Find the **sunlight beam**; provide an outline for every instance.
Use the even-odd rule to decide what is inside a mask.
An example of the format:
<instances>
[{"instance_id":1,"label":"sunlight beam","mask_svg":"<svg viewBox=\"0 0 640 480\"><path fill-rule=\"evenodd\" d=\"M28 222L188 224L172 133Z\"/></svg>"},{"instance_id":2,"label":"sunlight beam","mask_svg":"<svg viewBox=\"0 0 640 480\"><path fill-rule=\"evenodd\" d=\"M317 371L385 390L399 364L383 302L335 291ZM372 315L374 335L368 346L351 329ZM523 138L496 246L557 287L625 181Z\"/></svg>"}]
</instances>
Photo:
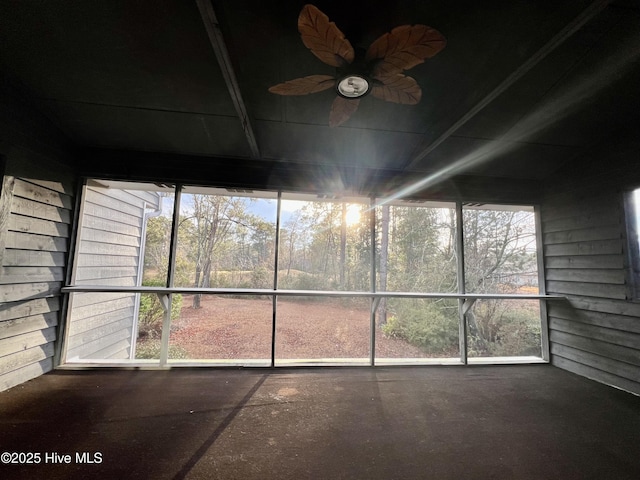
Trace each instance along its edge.
<instances>
[{"instance_id":1,"label":"sunlight beam","mask_svg":"<svg viewBox=\"0 0 640 480\"><path fill-rule=\"evenodd\" d=\"M596 72L575 82L560 93L556 92L536 109L518 122L498 140L490 142L435 172L412 184L399 190L390 196L376 203L382 205L411 195L421 190L439 183L454 175L465 171L472 167L488 161L500 154L504 154L529 138L579 110L580 106L605 88L610 87L630 70L640 60L640 32L634 32L615 54L604 59L603 66Z\"/></svg>"}]
</instances>

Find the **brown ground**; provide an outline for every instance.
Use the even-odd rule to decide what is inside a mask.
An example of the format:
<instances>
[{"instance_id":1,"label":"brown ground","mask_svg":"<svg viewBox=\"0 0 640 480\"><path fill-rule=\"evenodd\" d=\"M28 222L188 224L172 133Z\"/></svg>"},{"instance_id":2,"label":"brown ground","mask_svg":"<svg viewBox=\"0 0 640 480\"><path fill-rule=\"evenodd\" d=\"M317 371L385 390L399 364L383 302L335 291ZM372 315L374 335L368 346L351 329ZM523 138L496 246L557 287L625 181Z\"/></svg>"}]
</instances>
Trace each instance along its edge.
<instances>
[{"instance_id":1,"label":"brown ground","mask_svg":"<svg viewBox=\"0 0 640 480\"><path fill-rule=\"evenodd\" d=\"M192 297L184 295L181 317L173 321L170 344L186 349L186 357L193 359L267 359L271 357L272 299L258 299L203 296L200 309L191 309ZM370 329L369 310L365 302L353 306L342 304L337 300L292 301L278 298L278 312L276 332L276 359L348 358L369 358ZM391 358L417 358L426 356L421 350L398 339L388 337L378 330L376 334L376 356Z\"/></svg>"}]
</instances>

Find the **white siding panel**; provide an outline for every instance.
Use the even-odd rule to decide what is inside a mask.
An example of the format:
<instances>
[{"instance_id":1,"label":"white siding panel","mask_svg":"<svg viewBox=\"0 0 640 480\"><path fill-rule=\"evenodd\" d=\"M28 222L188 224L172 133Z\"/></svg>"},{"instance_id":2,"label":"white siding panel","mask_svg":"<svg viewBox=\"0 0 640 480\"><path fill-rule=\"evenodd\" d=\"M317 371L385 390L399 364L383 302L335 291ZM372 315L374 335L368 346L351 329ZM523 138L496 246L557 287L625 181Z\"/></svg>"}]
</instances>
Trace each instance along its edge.
<instances>
[{"instance_id":1,"label":"white siding panel","mask_svg":"<svg viewBox=\"0 0 640 480\"><path fill-rule=\"evenodd\" d=\"M559 367L632 392L640 394L640 303L630 301L625 251L626 247L622 191L618 186L621 172L612 169L589 176L577 175L573 181L549 185L541 206L546 287L547 293L568 295L568 302L551 302L548 309L552 363ZM627 161L637 162L630 157Z\"/></svg>"},{"instance_id":2,"label":"white siding panel","mask_svg":"<svg viewBox=\"0 0 640 480\"><path fill-rule=\"evenodd\" d=\"M87 202L85 204L85 214L106 219L113 222L129 225L136 227L140 227L140 218L133 214L126 214L112 209L108 207L94 204Z\"/></svg>"},{"instance_id":3,"label":"white siding panel","mask_svg":"<svg viewBox=\"0 0 640 480\"><path fill-rule=\"evenodd\" d=\"M64 267L66 264L66 254L63 252L47 252L23 250L9 250L5 252L3 264L8 267L13 266L23 266L27 265L38 266L49 266Z\"/></svg>"},{"instance_id":4,"label":"white siding panel","mask_svg":"<svg viewBox=\"0 0 640 480\"><path fill-rule=\"evenodd\" d=\"M0 270L0 285L5 284L33 283L40 282L63 282L65 274L63 267L41 267L19 266L17 267L2 267Z\"/></svg>"},{"instance_id":5,"label":"white siding panel","mask_svg":"<svg viewBox=\"0 0 640 480\"><path fill-rule=\"evenodd\" d=\"M83 228L118 233L134 237L139 238L141 234L141 227L138 225L129 225L90 215L85 213L83 221Z\"/></svg>"},{"instance_id":6,"label":"white siding panel","mask_svg":"<svg viewBox=\"0 0 640 480\"><path fill-rule=\"evenodd\" d=\"M56 338L56 332L54 326L41 330L0 339L0 358L9 355L31 348L53 342Z\"/></svg>"},{"instance_id":7,"label":"white siding panel","mask_svg":"<svg viewBox=\"0 0 640 480\"><path fill-rule=\"evenodd\" d=\"M116 330L111 333L100 336L94 340L86 343L79 343L77 347L72 349L70 348L67 353L67 360L73 360L102 359L106 358L98 352L120 342L123 344L130 345L132 332L130 328L125 328L124 324L120 324ZM123 350L119 347L117 351Z\"/></svg>"},{"instance_id":8,"label":"white siding panel","mask_svg":"<svg viewBox=\"0 0 640 480\"><path fill-rule=\"evenodd\" d=\"M8 249L44 251L61 252L67 252L68 248L68 241L66 238L56 237L52 237L44 235L35 235L27 233L21 233L8 231L6 237L5 247Z\"/></svg>"},{"instance_id":9,"label":"white siding panel","mask_svg":"<svg viewBox=\"0 0 640 480\"><path fill-rule=\"evenodd\" d=\"M0 392L50 371L53 367L53 355L60 319L61 289L66 263L75 192L76 173L64 163L71 158L65 149L67 144L53 128L49 129L39 116L25 104L15 104L21 115L11 116L6 109L0 114L0 122L9 132L3 153L5 157L8 175L0 179L4 185L0 201ZM2 100L14 101L11 96Z\"/></svg>"},{"instance_id":10,"label":"white siding panel","mask_svg":"<svg viewBox=\"0 0 640 480\"><path fill-rule=\"evenodd\" d=\"M53 366L53 358L47 358L36 363L27 363L19 368L0 376L0 391L5 390L37 377L52 370Z\"/></svg>"},{"instance_id":11,"label":"white siding panel","mask_svg":"<svg viewBox=\"0 0 640 480\"><path fill-rule=\"evenodd\" d=\"M62 208L44 204L26 199L14 197L14 203L12 209L13 213L24 216L69 224L71 221L71 212Z\"/></svg>"},{"instance_id":12,"label":"white siding panel","mask_svg":"<svg viewBox=\"0 0 640 480\"><path fill-rule=\"evenodd\" d=\"M57 312L60 307L60 301L59 297L53 297L49 298L42 298L30 299L18 302L0 304L0 321L12 320L39 314L44 314L50 312Z\"/></svg>"},{"instance_id":13,"label":"white siding panel","mask_svg":"<svg viewBox=\"0 0 640 480\"><path fill-rule=\"evenodd\" d=\"M0 339L7 338L27 333L39 331L58 325L58 312L54 311L50 312L37 314L0 322Z\"/></svg>"},{"instance_id":14,"label":"white siding panel","mask_svg":"<svg viewBox=\"0 0 640 480\"><path fill-rule=\"evenodd\" d=\"M58 295L60 294L61 282L44 282L42 283L12 284L6 285L0 285L0 302L16 302L36 298Z\"/></svg>"},{"instance_id":15,"label":"white siding panel","mask_svg":"<svg viewBox=\"0 0 640 480\"><path fill-rule=\"evenodd\" d=\"M54 190L48 187L39 185L23 179L18 178L15 183L14 192L14 196L16 196L32 200L41 203L69 210L73 209L73 196L65 194L63 190Z\"/></svg>"},{"instance_id":16,"label":"white siding panel","mask_svg":"<svg viewBox=\"0 0 640 480\"><path fill-rule=\"evenodd\" d=\"M69 238L70 228L68 224L47 220L33 218L16 214L12 214L9 220L8 229L12 231L57 237Z\"/></svg>"},{"instance_id":17,"label":"white siding panel","mask_svg":"<svg viewBox=\"0 0 640 480\"><path fill-rule=\"evenodd\" d=\"M94 187L85 188L85 198L74 280L77 285L135 286L138 280L144 216L147 201L154 200L157 204L159 197L153 193ZM72 295L66 350L67 361L118 358L128 358L133 340L136 296L129 294L108 294L93 293Z\"/></svg>"},{"instance_id":18,"label":"white siding panel","mask_svg":"<svg viewBox=\"0 0 640 480\"><path fill-rule=\"evenodd\" d=\"M45 359L53 357L54 351L54 346L52 342L39 346L23 350L12 355L4 357L0 357L0 376L12 371L16 370L27 364L35 363Z\"/></svg>"}]
</instances>

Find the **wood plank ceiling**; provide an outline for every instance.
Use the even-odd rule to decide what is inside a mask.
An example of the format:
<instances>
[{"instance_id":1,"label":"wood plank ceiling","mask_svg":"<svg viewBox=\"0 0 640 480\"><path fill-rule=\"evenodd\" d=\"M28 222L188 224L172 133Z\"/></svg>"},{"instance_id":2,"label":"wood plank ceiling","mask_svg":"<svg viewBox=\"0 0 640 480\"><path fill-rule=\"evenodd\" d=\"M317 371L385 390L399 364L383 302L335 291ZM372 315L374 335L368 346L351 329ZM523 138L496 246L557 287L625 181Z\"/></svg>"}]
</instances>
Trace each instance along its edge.
<instances>
[{"instance_id":1,"label":"wood plank ceiling","mask_svg":"<svg viewBox=\"0 0 640 480\"><path fill-rule=\"evenodd\" d=\"M399 105L366 96L353 116L340 127L328 127L329 110L336 93L332 89L306 96L284 97L267 92L270 86L290 79L315 74L335 75L335 68L320 62L301 42L296 19L305 2L143 0L1 1L0 6L0 68L4 78L34 102L59 128L78 151L78 169L87 174L204 182L225 186L277 188L336 193L386 194L401 191L403 195L445 198L497 190L505 198L534 192L538 184L589 148L640 119L640 5L638 1L572 0L541 2L518 0L494 2L490 8L477 1L318 1L314 4L330 17L356 48L366 49L376 38L401 24L425 24L437 29L448 39L444 51L408 71L424 92L418 105Z\"/></svg>"}]
</instances>

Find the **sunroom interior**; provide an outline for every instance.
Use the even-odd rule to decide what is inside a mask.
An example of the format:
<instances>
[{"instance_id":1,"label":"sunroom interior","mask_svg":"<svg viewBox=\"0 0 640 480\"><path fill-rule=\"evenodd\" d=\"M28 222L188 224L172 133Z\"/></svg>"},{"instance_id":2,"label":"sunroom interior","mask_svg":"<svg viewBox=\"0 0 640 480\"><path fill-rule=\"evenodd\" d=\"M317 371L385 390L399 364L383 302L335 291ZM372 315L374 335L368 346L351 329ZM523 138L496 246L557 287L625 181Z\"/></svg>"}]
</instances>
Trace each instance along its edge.
<instances>
[{"instance_id":1,"label":"sunroom interior","mask_svg":"<svg viewBox=\"0 0 640 480\"><path fill-rule=\"evenodd\" d=\"M241 445L208 466L206 452L217 447L272 380L278 388L263 397L293 405L305 389L333 378L342 393L362 381L377 388L370 398L385 398L381 382L401 382L391 396L436 395L446 403L477 379L501 394L522 387L523 395L586 396L621 413L605 427L637 447L640 422L640 153L640 4L637 0L532 2L511 0L487 7L472 1L277 2L200 0L47 2L0 1L0 173L0 390L8 424L44 421L36 411L50 395L73 391L79 395L60 397L61 412L70 411L93 381L117 396L120 389L163 391L192 396L197 385L235 385L230 395L208 399L225 413L199 443L184 446L180 460L155 472L169 478L198 477L198 467L225 477L258 478L259 468L250 469ZM472 468L494 478L570 478L575 459L592 456L579 472L607 467L621 478L633 478L640 469L637 457L620 445L605 463L600 441L590 447L573 438L572 462L533 466L523 444L521 461L475 461ZM351 464L334 464L334 478L389 478L394 469ZM427 464L390 453L408 479ZM16 428L6 451L36 444ZM301 478L292 463L286 473L265 462L263 471L285 478ZM134 462L116 463L103 461L101 473L119 474ZM462 478L453 463L438 470L439 478ZM256 434L268 448L289 434ZM351 419L367 409L353 391ZM304 472L328 465L325 450ZM398 445L417 439L397 426ZM422 390L414 382L438 385L435 392ZM26 400L34 409L21 412L18 405ZM53 451L46 435L38 447ZM27 477L26 465L12 471ZM525 377L537 383L524 389Z\"/></svg>"}]
</instances>

